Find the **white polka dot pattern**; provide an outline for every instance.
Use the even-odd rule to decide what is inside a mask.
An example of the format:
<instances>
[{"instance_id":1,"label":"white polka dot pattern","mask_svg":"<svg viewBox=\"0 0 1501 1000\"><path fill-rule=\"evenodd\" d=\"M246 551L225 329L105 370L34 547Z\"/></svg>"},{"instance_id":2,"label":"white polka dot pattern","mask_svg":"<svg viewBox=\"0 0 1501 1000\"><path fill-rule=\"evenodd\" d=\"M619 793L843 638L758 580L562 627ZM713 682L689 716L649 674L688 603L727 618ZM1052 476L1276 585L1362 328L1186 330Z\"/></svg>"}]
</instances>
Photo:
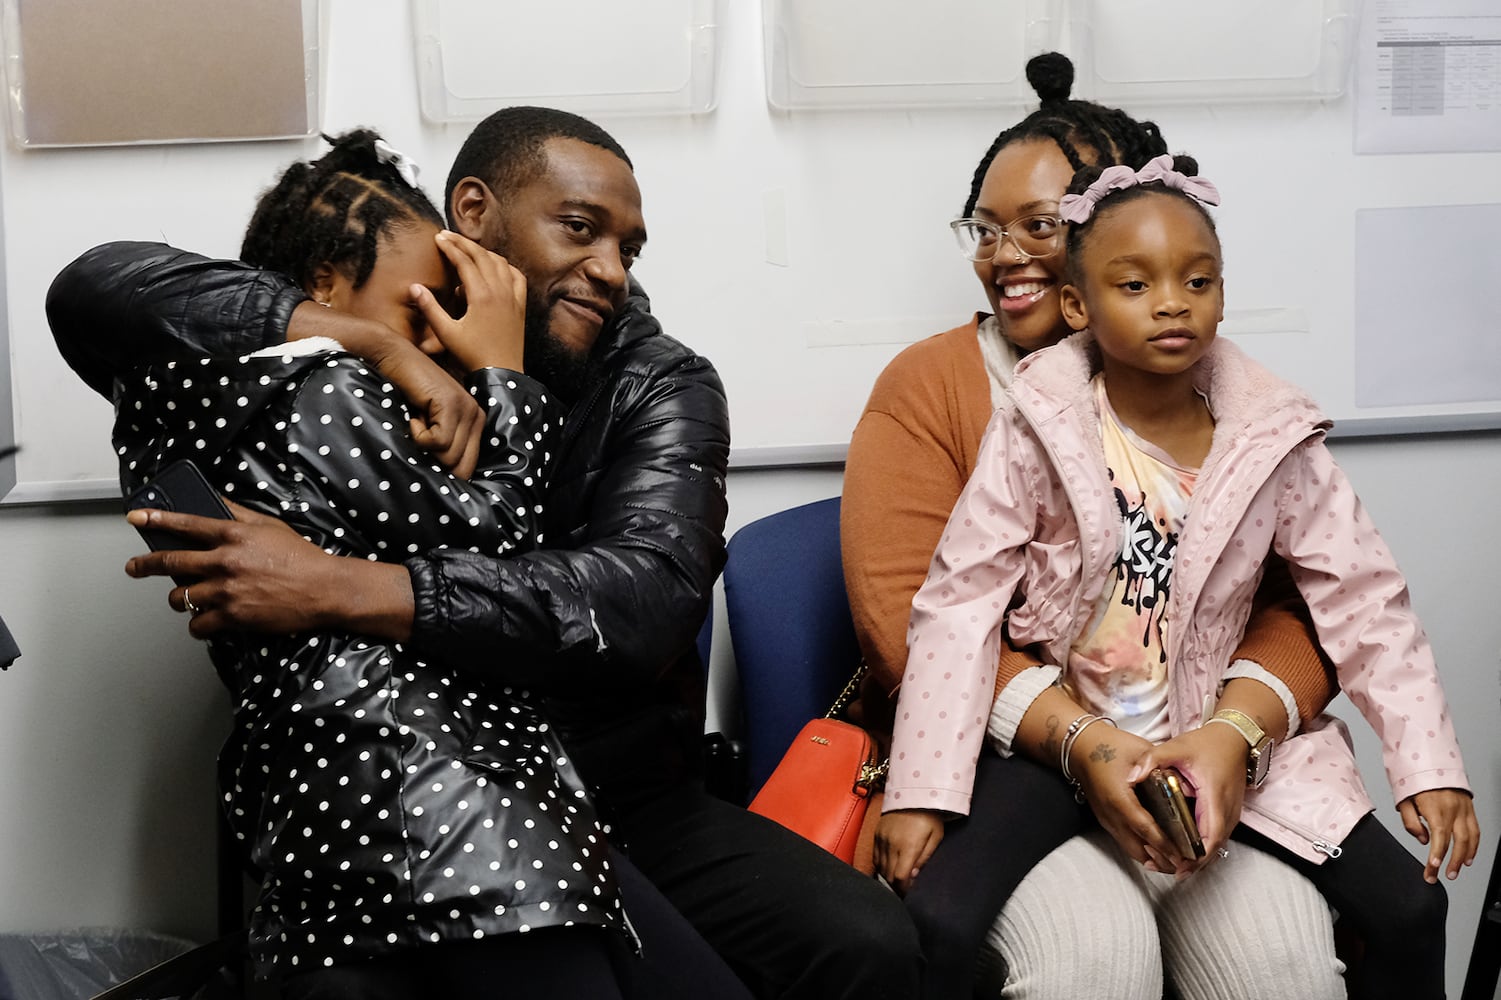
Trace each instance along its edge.
<instances>
[{"instance_id":1,"label":"white polka dot pattern","mask_svg":"<svg viewBox=\"0 0 1501 1000\"><path fill-rule=\"evenodd\" d=\"M220 790L234 829L266 876L252 923L253 952L260 968L320 966L423 941L469 939L565 923L618 924L619 907L601 830L582 782L530 694L419 659L407 648L334 634L224 639L210 644L216 666L235 697L235 729L220 755ZM470 377L469 387L486 411L488 428L474 479L455 480L409 439L405 404L393 387L359 361L342 354L274 354L227 361L196 360L150 368L120 387L115 438L127 490L176 457L191 457L233 500L281 517L314 543L335 554L392 561L445 545L498 556L536 547L544 513L543 491L560 421L542 386L519 374L489 368Z\"/></svg>"}]
</instances>

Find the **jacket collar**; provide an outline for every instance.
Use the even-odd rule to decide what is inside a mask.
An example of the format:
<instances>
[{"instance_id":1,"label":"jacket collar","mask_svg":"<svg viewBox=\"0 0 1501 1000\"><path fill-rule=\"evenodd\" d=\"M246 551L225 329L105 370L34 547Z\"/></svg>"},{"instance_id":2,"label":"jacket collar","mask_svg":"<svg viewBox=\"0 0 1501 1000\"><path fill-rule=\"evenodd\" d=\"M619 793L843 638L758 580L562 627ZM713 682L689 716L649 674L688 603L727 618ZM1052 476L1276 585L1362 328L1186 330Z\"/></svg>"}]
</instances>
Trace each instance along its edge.
<instances>
[{"instance_id":1,"label":"jacket collar","mask_svg":"<svg viewBox=\"0 0 1501 1000\"><path fill-rule=\"evenodd\" d=\"M1195 384L1208 398L1216 422L1215 451L1248 433L1298 432L1300 437L1312 431L1327 429L1332 424L1306 392L1269 371L1224 337L1217 337L1197 367ZM1028 355L1017 367L1012 395L1031 388L1035 404L1053 412L1071 407L1086 412L1094 408L1089 395L1089 381L1100 369L1099 349L1088 330L1070 336L1055 346Z\"/></svg>"},{"instance_id":2,"label":"jacket collar","mask_svg":"<svg viewBox=\"0 0 1501 1000\"><path fill-rule=\"evenodd\" d=\"M661 333L661 325L651 313L649 296L633 275L629 280L627 298L602 332L595 348L601 358L606 358L644 339Z\"/></svg>"}]
</instances>

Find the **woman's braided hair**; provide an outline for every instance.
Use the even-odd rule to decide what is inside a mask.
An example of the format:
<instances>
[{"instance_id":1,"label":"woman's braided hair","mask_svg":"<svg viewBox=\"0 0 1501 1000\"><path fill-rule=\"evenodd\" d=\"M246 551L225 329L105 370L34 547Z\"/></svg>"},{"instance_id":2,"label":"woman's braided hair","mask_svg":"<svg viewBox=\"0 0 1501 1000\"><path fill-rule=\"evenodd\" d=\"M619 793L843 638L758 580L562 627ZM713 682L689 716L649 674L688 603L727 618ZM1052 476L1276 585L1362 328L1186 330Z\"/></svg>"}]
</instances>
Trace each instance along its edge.
<instances>
[{"instance_id":1,"label":"woman's braided hair","mask_svg":"<svg viewBox=\"0 0 1501 1000\"><path fill-rule=\"evenodd\" d=\"M999 133L974 172L971 189L962 214L972 216L987 172L998 151L1013 143L1034 138L1054 141L1076 171L1088 163L1125 164L1138 169L1152 158L1168 150L1155 122L1134 120L1123 111L1088 101L1068 99L1074 79L1074 67L1069 58L1059 53L1045 53L1034 57L1026 64L1026 77L1041 101L1038 109L1011 128Z\"/></svg>"},{"instance_id":2,"label":"woman's braided hair","mask_svg":"<svg viewBox=\"0 0 1501 1000\"><path fill-rule=\"evenodd\" d=\"M294 162L259 200L244 236L240 256L245 263L283 273L302 287L310 287L314 271L324 263L347 275L356 289L368 279L375 265L379 240L393 230L420 220L442 227L443 219L428 197L378 154L375 143L381 137L371 129L356 129L335 137L323 136L332 148L319 160Z\"/></svg>"}]
</instances>

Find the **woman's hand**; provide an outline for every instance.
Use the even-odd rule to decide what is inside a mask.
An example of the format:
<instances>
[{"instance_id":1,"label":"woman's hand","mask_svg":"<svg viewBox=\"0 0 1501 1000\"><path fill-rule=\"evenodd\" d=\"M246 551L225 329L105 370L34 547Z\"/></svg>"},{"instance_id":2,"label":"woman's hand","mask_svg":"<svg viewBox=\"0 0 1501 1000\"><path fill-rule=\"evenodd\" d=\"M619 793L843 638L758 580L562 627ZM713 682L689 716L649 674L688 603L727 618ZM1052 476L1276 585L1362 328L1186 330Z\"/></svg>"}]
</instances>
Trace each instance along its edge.
<instances>
[{"instance_id":1,"label":"woman's hand","mask_svg":"<svg viewBox=\"0 0 1501 1000\"><path fill-rule=\"evenodd\" d=\"M189 581L170 590L167 603L176 611L190 611L189 632L200 639L225 631L256 631L287 635L319 628L339 627L401 642L410 635L413 603L409 576L404 566L331 556L276 519L229 502L234 521L156 510L133 510L126 515L132 525L177 533L190 548L157 551L128 560L125 572L133 577L171 576Z\"/></svg>"},{"instance_id":2,"label":"woman's hand","mask_svg":"<svg viewBox=\"0 0 1501 1000\"><path fill-rule=\"evenodd\" d=\"M1429 846L1429 854L1424 871L1424 880L1435 884L1446 853L1451 857L1446 874L1451 880L1457 877L1461 867L1471 865L1478 849L1480 833L1470 794L1459 789L1443 788L1418 793L1399 802L1398 807L1404 827L1421 843Z\"/></svg>"},{"instance_id":3,"label":"woman's hand","mask_svg":"<svg viewBox=\"0 0 1501 1000\"><path fill-rule=\"evenodd\" d=\"M462 317L454 319L423 285L412 286L413 299L440 345L466 372L492 367L523 371L526 278L503 258L457 233L443 231L436 235L438 247L453 266L459 279L458 293L465 306Z\"/></svg>"},{"instance_id":4,"label":"woman's hand","mask_svg":"<svg viewBox=\"0 0 1501 1000\"><path fill-rule=\"evenodd\" d=\"M1181 857L1170 839L1140 802L1135 794L1134 783L1152 769L1144 765L1153 749L1152 744L1138 736L1120 731L1104 722L1094 722L1081 731L1070 749L1070 773L1078 780L1081 791L1101 825L1130 857L1152 870L1166 872L1187 870L1189 862Z\"/></svg>"},{"instance_id":5,"label":"woman's hand","mask_svg":"<svg viewBox=\"0 0 1501 1000\"><path fill-rule=\"evenodd\" d=\"M1141 761L1143 777L1155 768L1174 768L1192 786L1188 793L1195 797L1195 817L1205 849L1204 858L1188 862L1193 870L1213 862L1239 822L1246 788L1247 743L1232 726L1217 724L1200 726L1155 746Z\"/></svg>"},{"instance_id":6,"label":"woman's hand","mask_svg":"<svg viewBox=\"0 0 1501 1000\"><path fill-rule=\"evenodd\" d=\"M874 840L873 857L876 869L899 894L905 895L914 879L939 845L944 835L944 822L940 814L931 810L908 809L884 813L880 819Z\"/></svg>"}]
</instances>

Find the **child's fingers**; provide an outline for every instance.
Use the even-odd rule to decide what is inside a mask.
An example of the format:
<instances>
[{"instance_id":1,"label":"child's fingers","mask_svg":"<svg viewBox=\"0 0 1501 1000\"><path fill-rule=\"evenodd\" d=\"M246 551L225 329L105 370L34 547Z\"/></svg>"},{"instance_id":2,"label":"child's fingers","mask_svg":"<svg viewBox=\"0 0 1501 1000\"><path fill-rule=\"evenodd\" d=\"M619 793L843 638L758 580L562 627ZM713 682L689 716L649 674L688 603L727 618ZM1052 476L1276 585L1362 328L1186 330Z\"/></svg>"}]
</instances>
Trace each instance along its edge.
<instances>
[{"instance_id":1,"label":"child's fingers","mask_svg":"<svg viewBox=\"0 0 1501 1000\"><path fill-rule=\"evenodd\" d=\"M1480 835L1478 824L1471 806L1461 813L1454 824L1454 837L1447 874L1451 880L1457 877L1462 867L1471 865L1478 851Z\"/></svg>"},{"instance_id":2,"label":"child's fingers","mask_svg":"<svg viewBox=\"0 0 1501 1000\"><path fill-rule=\"evenodd\" d=\"M890 846L886 855L886 863L883 874L901 895L905 895L915 872L912 852L908 843Z\"/></svg>"},{"instance_id":3,"label":"child's fingers","mask_svg":"<svg viewBox=\"0 0 1501 1000\"><path fill-rule=\"evenodd\" d=\"M454 266L461 286L465 289L466 298L472 303L485 291L497 288L504 290L519 273L502 257L455 233L445 231L438 234L436 242Z\"/></svg>"},{"instance_id":4,"label":"child's fingers","mask_svg":"<svg viewBox=\"0 0 1501 1000\"><path fill-rule=\"evenodd\" d=\"M1429 844L1429 836L1427 828L1422 821L1412 797L1402 800L1398 805L1399 814L1403 825L1407 832L1424 845Z\"/></svg>"},{"instance_id":5,"label":"child's fingers","mask_svg":"<svg viewBox=\"0 0 1501 1000\"><path fill-rule=\"evenodd\" d=\"M935 852L938 842L937 838L929 837L920 845L915 853L911 867L911 873L914 878L920 869L925 866Z\"/></svg>"},{"instance_id":6,"label":"child's fingers","mask_svg":"<svg viewBox=\"0 0 1501 1000\"><path fill-rule=\"evenodd\" d=\"M429 328L438 332L441 338L442 333L449 328L454 321L450 315L425 286L413 283L410 292L413 302L421 313Z\"/></svg>"},{"instance_id":7,"label":"child's fingers","mask_svg":"<svg viewBox=\"0 0 1501 1000\"><path fill-rule=\"evenodd\" d=\"M424 417L415 416L409 419L409 429L413 442L445 467L452 468L461 453L460 448L452 432L452 428L438 423L430 422Z\"/></svg>"},{"instance_id":8,"label":"child's fingers","mask_svg":"<svg viewBox=\"0 0 1501 1000\"><path fill-rule=\"evenodd\" d=\"M1449 846L1450 839L1447 835L1447 830L1437 834L1432 835L1427 859L1424 868L1424 880L1431 884L1437 882L1438 875L1443 866L1444 858Z\"/></svg>"},{"instance_id":9,"label":"child's fingers","mask_svg":"<svg viewBox=\"0 0 1501 1000\"><path fill-rule=\"evenodd\" d=\"M1466 841L1466 846L1462 849L1458 846L1451 852L1449 868L1447 874L1451 880L1457 878L1462 868L1472 866L1478 849L1479 839L1478 828L1473 838Z\"/></svg>"},{"instance_id":10,"label":"child's fingers","mask_svg":"<svg viewBox=\"0 0 1501 1000\"><path fill-rule=\"evenodd\" d=\"M437 233L436 242L440 250L454 267L461 285L468 287L480 282L482 254L489 254L484 249L461 235L446 230Z\"/></svg>"},{"instance_id":11,"label":"child's fingers","mask_svg":"<svg viewBox=\"0 0 1501 1000\"><path fill-rule=\"evenodd\" d=\"M506 267L510 270L513 305L517 308L524 311L526 305L527 283L525 275L518 269L506 262Z\"/></svg>"}]
</instances>

